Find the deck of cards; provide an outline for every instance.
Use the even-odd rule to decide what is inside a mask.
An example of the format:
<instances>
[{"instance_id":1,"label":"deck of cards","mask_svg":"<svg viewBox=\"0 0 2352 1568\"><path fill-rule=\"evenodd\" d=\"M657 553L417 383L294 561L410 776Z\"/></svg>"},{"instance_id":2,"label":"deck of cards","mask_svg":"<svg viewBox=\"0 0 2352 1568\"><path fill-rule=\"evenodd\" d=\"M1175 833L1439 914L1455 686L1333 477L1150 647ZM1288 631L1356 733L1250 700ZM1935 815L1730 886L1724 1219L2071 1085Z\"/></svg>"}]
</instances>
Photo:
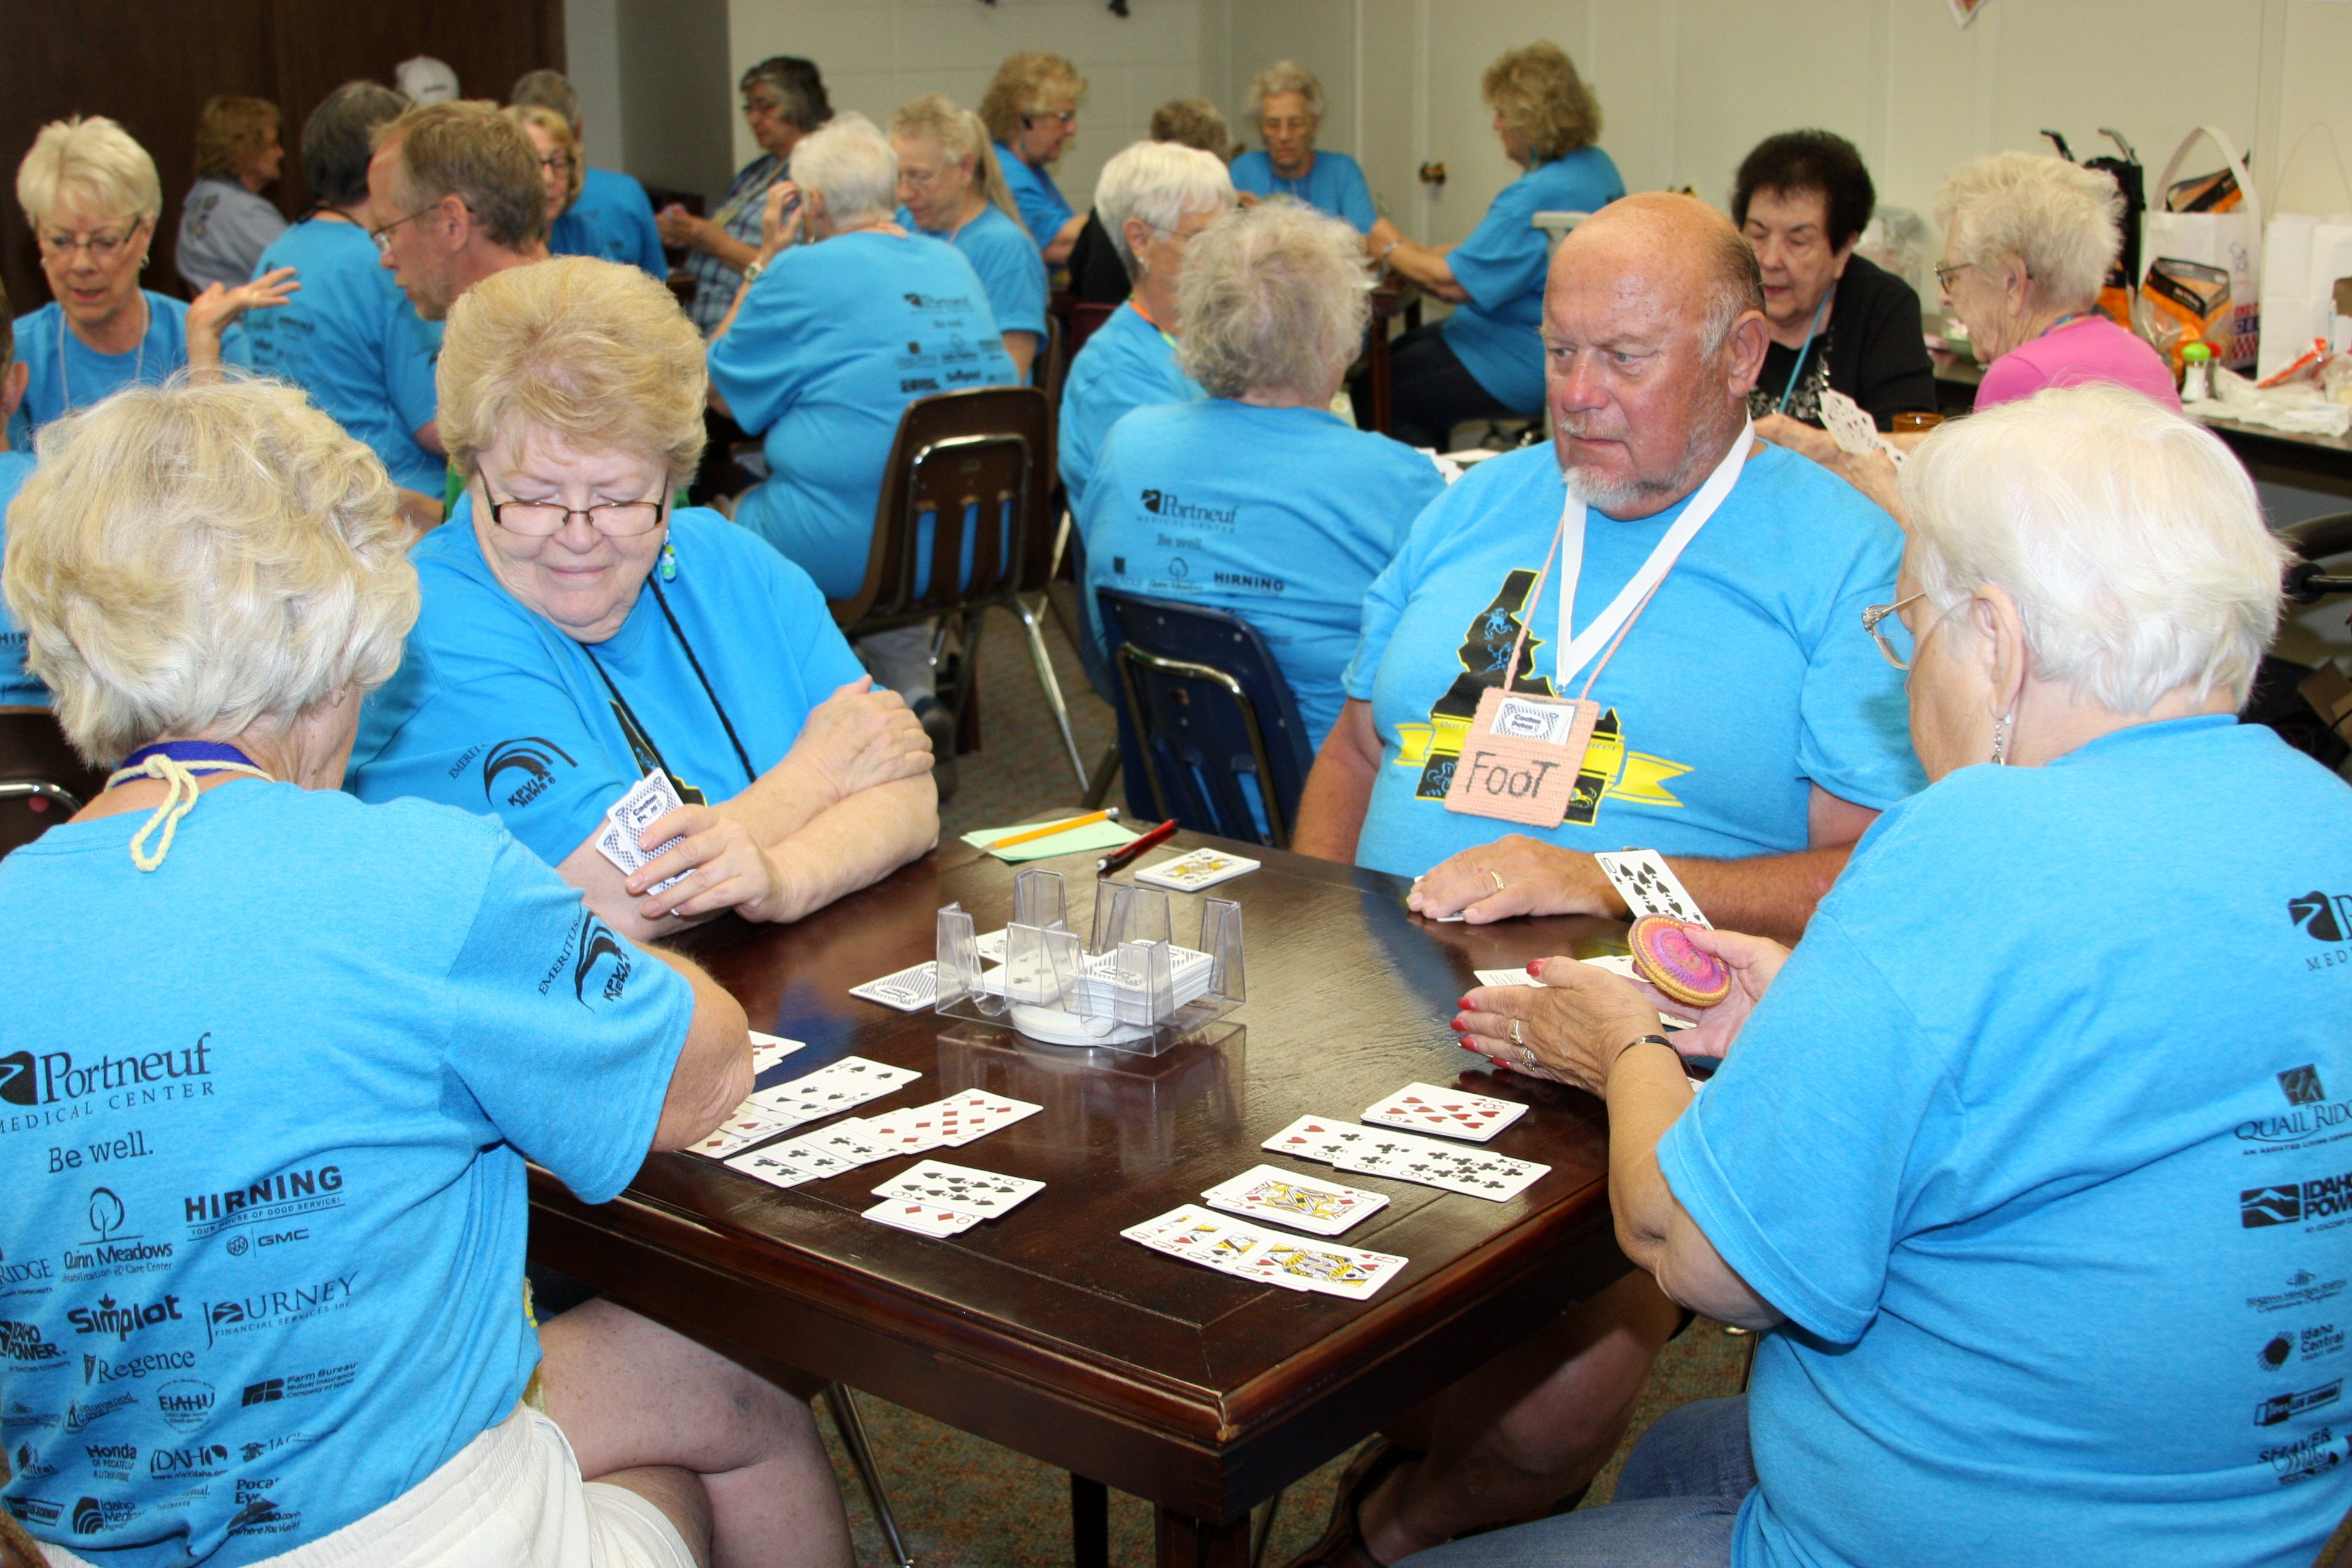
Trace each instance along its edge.
<instances>
[{"instance_id":1,"label":"deck of cards","mask_svg":"<svg viewBox=\"0 0 2352 1568\"><path fill-rule=\"evenodd\" d=\"M1550 1171L1549 1167L1404 1131L1312 1116L1301 1117L1260 1145L1270 1152L1330 1163L1339 1171L1381 1175L1498 1202L1516 1197Z\"/></svg>"},{"instance_id":2,"label":"deck of cards","mask_svg":"<svg viewBox=\"0 0 2352 1568\"><path fill-rule=\"evenodd\" d=\"M1366 1300L1409 1264L1402 1257L1307 1239L1239 1221L1203 1208L1186 1205L1122 1231L1121 1236L1163 1254L1198 1263L1238 1278L1296 1291L1314 1291L1353 1300Z\"/></svg>"},{"instance_id":3,"label":"deck of cards","mask_svg":"<svg viewBox=\"0 0 2352 1568\"><path fill-rule=\"evenodd\" d=\"M1261 861L1212 848L1200 848L1134 872L1134 881L1181 892L1196 892L1259 869Z\"/></svg>"},{"instance_id":4,"label":"deck of cards","mask_svg":"<svg viewBox=\"0 0 2352 1568\"><path fill-rule=\"evenodd\" d=\"M1032 1179L1008 1176L940 1161L926 1160L871 1190L881 1201L864 1212L864 1217L919 1234L940 1237L954 1235L982 1221L997 1218L1043 1189L1045 1184Z\"/></svg>"},{"instance_id":5,"label":"deck of cards","mask_svg":"<svg viewBox=\"0 0 2352 1568\"><path fill-rule=\"evenodd\" d=\"M682 836L674 837L649 852L639 846L642 834L652 823L683 805L666 773L656 768L629 788L605 813L604 824L594 837L595 847L627 876L681 842ZM648 894L658 894L683 879L688 873L679 873L647 889Z\"/></svg>"},{"instance_id":6,"label":"deck of cards","mask_svg":"<svg viewBox=\"0 0 2352 1568\"><path fill-rule=\"evenodd\" d=\"M1230 1213L1322 1236L1337 1236L1389 1203L1387 1195L1307 1176L1268 1164L1260 1164L1202 1194L1205 1203Z\"/></svg>"},{"instance_id":7,"label":"deck of cards","mask_svg":"<svg viewBox=\"0 0 2352 1568\"><path fill-rule=\"evenodd\" d=\"M852 1056L748 1097L717 1130L693 1147L692 1152L719 1160L807 1122L819 1120L886 1094L921 1075L910 1070Z\"/></svg>"},{"instance_id":8,"label":"deck of cards","mask_svg":"<svg viewBox=\"0 0 2352 1568\"><path fill-rule=\"evenodd\" d=\"M1361 1115L1364 1121L1484 1142L1526 1113L1526 1105L1456 1089L1414 1081L1367 1109Z\"/></svg>"}]
</instances>

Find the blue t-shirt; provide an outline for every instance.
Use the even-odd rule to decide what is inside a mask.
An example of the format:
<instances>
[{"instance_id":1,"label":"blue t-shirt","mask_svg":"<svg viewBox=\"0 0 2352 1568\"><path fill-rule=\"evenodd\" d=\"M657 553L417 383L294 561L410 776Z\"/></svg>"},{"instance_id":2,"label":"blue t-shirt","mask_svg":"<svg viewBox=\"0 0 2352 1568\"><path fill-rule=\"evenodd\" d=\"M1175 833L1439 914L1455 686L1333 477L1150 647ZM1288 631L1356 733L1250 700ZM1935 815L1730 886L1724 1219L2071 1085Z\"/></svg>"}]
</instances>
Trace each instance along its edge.
<instances>
[{"instance_id":1,"label":"blue t-shirt","mask_svg":"<svg viewBox=\"0 0 2352 1568\"><path fill-rule=\"evenodd\" d=\"M1084 343L1069 366L1063 391L1056 430L1058 465L1073 517L1082 516L1086 491L1101 445L1113 426L1135 408L1196 400L1205 395L1202 388L1178 367L1173 340L1139 314L1131 300L1119 307Z\"/></svg>"},{"instance_id":2,"label":"blue t-shirt","mask_svg":"<svg viewBox=\"0 0 2352 1568\"><path fill-rule=\"evenodd\" d=\"M160 384L187 365L186 303L143 289L149 312L146 336L131 352L118 355L101 354L82 342L64 321L60 308L54 301L14 319L16 357L29 367L27 391L9 430L9 447L28 452L38 428L67 412L89 406L130 383ZM222 357L226 363L243 366L250 363L244 321L267 311L249 311L222 334Z\"/></svg>"},{"instance_id":3,"label":"blue t-shirt","mask_svg":"<svg viewBox=\"0 0 2352 1568\"><path fill-rule=\"evenodd\" d=\"M1608 154L1596 146L1588 146L1532 168L1498 193L1476 228L1444 256L1454 279L1470 296L1442 322L1445 342L1481 387L1507 406L1528 414L1542 408L1543 357L1539 334L1544 286L1549 262L1548 237L1531 223L1534 213L1549 211L1594 211L1625 194L1622 179Z\"/></svg>"},{"instance_id":4,"label":"blue t-shirt","mask_svg":"<svg viewBox=\"0 0 2352 1568\"><path fill-rule=\"evenodd\" d=\"M994 143L994 153L1021 217L1040 251L1051 245L1074 211L1059 191L1047 169L1030 165L1005 143Z\"/></svg>"},{"instance_id":5,"label":"blue t-shirt","mask_svg":"<svg viewBox=\"0 0 2352 1568\"><path fill-rule=\"evenodd\" d=\"M910 233L920 233L950 243L965 255L981 279L1001 331L1028 331L1037 334L1041 347L1046 331L1047 279L1042 255L1021 225L991 202L971 220L954 230L942 232L920 229L908 208L899 207L895 219Z\"/></svg>"},{"instance_id":6,"label":"blue t-shirt","mask_svg":"<svg viewBox=\"0 0 2352 1568\"><path fill-rule=\"evenodd\" d=\"M1231 175L1235 190L1265 196L1288 195L1321 211L1343 218L1360 232L1368 232L1379 217L1372 196L1358 161L1345 154L1317 149L1306 176L1293 179L1276 174L1266 152L1255 150L1241 153L1231 165Z\"/></svg>"},{"instance_id":7,"label":"blue t-shirt","mask_svg":"<svg viewBox=\"0 0 2352 1568\"><path fill-rule=\"evenodd\" d=\"M2131 726L2038 768L1967 766L1883 816L1864 838L1710 1085L1658 1146L1669 1185L1726 1261L1790 1321L1759 1342L1748 1413L1759 1484L1742 1510L1732 1561L1742 1568L2125 1562L2305 1568L2352 1500L2345 1405L2352 1216L2352 794L2266 729L2216 716Z\"/></svg>"},{"instance_id":8,"label":"blue t-shirt","mask_svg":"<svg viewBox=\"0 0 2352 1568\"><path fill-rule=\"evenodd\" d=\"M1579 852L1641 847L1669 854L1738 858L1807 848L1810 786L1881 811L1920 787L1901 673L1885 663L1859 622L1864 606L1891 601L1903 541L1895 521L1841 479L1799 455L1768 444L1747 459L1739 482L1689 544L1603 669L1591 695L1602 708L1565 822L1539 837ZM1499 682L1566 498L1560 471L1549 446L1481 462L1416 520L1404 548L1369 591L1360 647L1343 679L1349 697L1369 700L1383 751L1356 858L1366 868L1415 876L1458 851L1529 828L1444 809L1444 797L1481 695ZM1687 500L1653 517L1624 521L1589 512L1573 626L1580 630L1600 616L1688 504ZM1559 650L1558 566L1536 614L1515 688L1549 694ZM1565 696L1580 693L1590 667L1574 674Z\"/></svg>"},{"instance_id":9,"label":"blue t-shirt","mask_svg":"<svg viewBox=\"0 0 2352 1568\"><path fill-rule=\"evenodd\" d=\"M396 676L367 700L345 786L366 801L417 796L499 816L512 833L552 867L586 841L614 801L663 760L677 778L718 803L750 784L717 710L653 594L657 583L755 769L763 773L788 752L812 709L864 672L805 574L716 513L698 508L675 512L669 532L677 572L663 583L658 566L617 633L592 651L512 596L493 576L475 532L470 496L413 551L424 602ZM604 678L625 699L650 751L632 743Z\"/></svg>"},{"instance_id":10,"label":"blue t-shirt","mask_svg":"<svg viewBox=\"0 0 2352 1568\"><path fill-rule=\"evenodd\" d=\"M639 267L659 281L669 275L650 200L640 182L622 172L586 168L580 194L551 226L548 246L551 255L593 257Z\"/></svg>"},{"instance_id":11,"label":"blue t-shirt","mask_svg":"<svg viewBox=\"0 0 2352 1568\"><path fill-rule=\"evenodd\" d=\"M414 433L436 418L435 362L438 332L429 331L381 260L364 227L315 217L292 226L264 251L256 275L281 266L295 266L301 287L284 306L247 313L251 367L302 386L315 404L378 455L396 484L438 498L443 487L446 462L417 442Z\"/></svg>"},{"instance_id":12,"label":"blue t-shirt","mask_svg":"<svg viewBox=\"0 0 2352 1568\"><path fill-rule=\"evenodd\" d=\"M1018 381L981 280L961 253L934 237L858 231L784 250L751 288L730 330L709 349L709 374L744 430L762 434L771 477L740 501L735 518L804 569L831 599L852 595L864 581L884 471L905 405L930 394Z\"/></svg>"},{"instance_id":13,"label":"blue t-shirt","mask_svg":"<svg viewBox=\"0 0 2352 1568\"><path fill-rule=\"evenodd\" d=\"M341 794L238 780L210 791L179 826L161 870L138 872L128 850L149 812L59 825L0 862L0 898L45 913L16 933L21 964L0 1004L0 1178L17 1197L0 1210L0 1350L5 1351L6 1507L34 1535L110 1564L235 1568L318 1539L395 1500L514 1409L540 1354L521 1299L527 1231L526 1158L550 1170L589 1204L614 1197L644 1162L694 1006L684 979L605 927L569 888L492 823L420 803L365 806Z\"/></svg>"},{"instance_id":14,"label":"blue t-shirt","mask_svg":"<svg viewBox=\"0 0 2352 1568\"><path fill-rule=\"evenodd\" d=\"M1355 429L1325 409L1258 407L1217 398L1134 410L1117 423L1105 444L1081 521L1087 550L1087 613L1090 633L1100 646L1099 586L1203 605L1239 616L1265 637L1298 705L1310 751L1318 748L1341 710L1340 676L1357 644L1367 589L1392 558L1415 518L1446 486L1429 458L1381 435Z\"/></svg>"},{"instance_id":15,"label":"blue t-shirt","mask_svg":"<svg viewBox=\"0 0 2352 1568\"><path fill-rule=\"evenodd\" d=\"M46 687L25 669L26 637L4 602L0 602L0 705L50 706L50 696ZM6 509L36 466L30 455L14 451L0 451L0 550L5 550Z\"/></svg>"}]
</instances>

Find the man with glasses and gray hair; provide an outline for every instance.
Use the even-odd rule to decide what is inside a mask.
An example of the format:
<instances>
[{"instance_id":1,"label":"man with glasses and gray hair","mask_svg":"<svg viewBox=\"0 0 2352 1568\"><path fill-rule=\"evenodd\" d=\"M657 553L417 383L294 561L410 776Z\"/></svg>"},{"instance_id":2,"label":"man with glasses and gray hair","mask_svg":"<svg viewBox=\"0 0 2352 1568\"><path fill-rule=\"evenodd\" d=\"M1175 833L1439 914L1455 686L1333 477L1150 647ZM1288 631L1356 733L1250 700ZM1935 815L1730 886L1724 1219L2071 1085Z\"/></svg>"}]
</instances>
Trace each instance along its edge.
<instances>
[{"instance_id":1,"label":"man with glasses and gray hair","mask_svg":"<svg viewBox=\"0 0 2352 1568\"><path fill-rule=\"evenodd\" d=\"M440 321L464 290L503 269L546 258L548 226L538 156L525 132L487 101L461 100L411 109L379 131L367 178L373 236L386 267L425 321Z\"/></svg>"}]
</instances>

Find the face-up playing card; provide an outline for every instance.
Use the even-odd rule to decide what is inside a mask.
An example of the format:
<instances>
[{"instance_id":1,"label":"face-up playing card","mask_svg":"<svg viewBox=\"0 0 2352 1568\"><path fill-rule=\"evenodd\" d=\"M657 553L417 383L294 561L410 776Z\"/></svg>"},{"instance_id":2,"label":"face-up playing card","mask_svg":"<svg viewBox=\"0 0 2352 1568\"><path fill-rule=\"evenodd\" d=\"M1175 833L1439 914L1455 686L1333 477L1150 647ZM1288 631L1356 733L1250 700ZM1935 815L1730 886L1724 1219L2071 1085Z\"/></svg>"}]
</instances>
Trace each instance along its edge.
<instances>
[{"instance_id":1,"label":"face-up playing card","mask_svg":"<svg viewBox=\"0 0 2352 1568\"><path fill-rule=\"evenodd\" d=\"M639 847L645 828L682 804L666 773L656 768L635 784L607 809L604 826L594 839L598 850L628 875L682 841L676 836L648 852ZM649 893L659 893L684 878L682 873L649 888Z\"/></svg>"},{"instance_id":2,"label":"face-up playing card","mask_svg":"<svg viewBox=\"0 0 2352 1568\"><path fill-rule=\"evenodd\" d=\"M877 1197L907 1199L985 1218L996 1218L1043 1189L1044 1182L994 1173L936 1160L925 1160L872 1190Z\"/></svg>"},{"instance_id":3,"label":"face-up playing card","mask_svg":"<svg viewBox=\"0 0 2352 1568\"><path fill-rule=\"evenodd\" d=\"M780 1143L732 1156L725 1162L728 1167L779 1188L791 1188L810 1181L850 1168L845 1163L824 1156L816 1157L832 1169L818 1169L814 1159L808 1162L783 1157Z\"/></svg>"},{"instance_id":4,"label":"face-up playing card","mask_svg":"<svg viewBox=\"0 0 2352 1568\"><path fill-rule=\"evenodd\" d=\"M1332 1245L1280 1239L1269 1241L1254 1249L1237 1270L1244 1278L1266 1279L1279 1284L1303 1280L1308 1289L1356 1300L1366 1300L1408 1264L1403 1257Z\"/></svg>"},{"instance_id":5,"label":"face-up playing card","mask_svg":"<svg viewBox=\"0 0 2352 1568\"><path fill-rule=\"evenodd\" d=\"M975 939L975 946L978 958L984 963L992 965L1003 963L1007 959L1010 931L1004 928L993 931L979 934Z\"/></svg>"},{"instance_id":6,"label":"face-up playing card","mask_svg":"<svg viewBox=\"0 0 2352 1568\"><path fill-rule=\"evenodd\" d=\"M991 1094L981 1090L968 1090L938 1102L945 1146L960 1147L1040 1111L1040 1105Z\"/></svg>"},{"instance_id":7,"label":"face-up playing card","mask_svg":"<svg viewBox=\"0 0 2352 1568\"><path fill-rule=\"evenodd\" d=\"M1364 1121L1479 1142L1486 1142L1526 1112L1526 1106L1481 1095L1414 1081L1364 1110Z\"/></svg>"},{"instance_id":8,"label":"face-up playing card","mask_svg":"<svg viewBox=\"0 0 2352 1568\"><path fill-rule=\"evenodd\" d=\"M1620 852L1597 852L1593 858L1636 917L1648 914L1664 915L1696 924L1711 926L1662 857L1648 849L1629 849Z\"/></svg>"},{"instance_id":9,"label":"face-up playing card","mask_svg":"<svg viewBox=\"0 0 2352 1568\"><path fill-rule=\"evenodd\" d=\"M798 1125L801 1119L788 1114L782 1114L747 1100L706 1138L693 1146L690 1152L713 1159L722 1159Z\"/></svg>"},{"instance_id":10,"label":"face-up playing card","mask_svg":"<svg viewBox=\"0 0 2352 1568\"><path fill-rule=\"evenodd\" d=\"M866 1119L859 1136L894 1154L924 1153L946 1144L939 1113L933 1104L902 1109Z\"/></svg>"},{"instance_id":11,"label":"face-up playing card","mask_svg":"<svg viewBox=\"0 0 2352 1568\"><path fill-rule=\"evenodd\" d=\"M865 1137L866 1123L862 1119L851 1118L839 1121L822 1130L788 1140L774 1148L779 1156L796 1163L802 1152L836 1159L852 1167L890 1157L892 1151Z\"/></svg>"},{"instance_id":12,"label":"face-up playing card","mask_svg":"<svg viewBox=\"0 0 2352 1568\"><path fill-rule=\"evenodd\" d=\"M1205 1203L1244 1216L1321 1236L1337 1236L1390 1202L1386 1196L1323 1179L1305 1176L1270 1165L1261 1164L1202 1194Z\"/></svg>"},{"instance_id":13,"label":"face-up playing card","mask_svg":"<svg viewBox=\"0 0 2352 1568\"><path fill-rule=\"evenodd\" d=\"M1192 1261L1230 1273L1258 1247L1269 1239L1270 1234L1205 1209L1185 1205L1120 1234L1157 1251ZM1309 1289L1304 1280L1277 1277L1265 1281L1295 1291Z\"/></svg>"},{"instance_id":14,"label":"face-up playing card","mask_svg":"<svg viewBox=\"0 0 2352 1568\"><path fill-rule=\"evenodd\" d=\"M1271 1152L1329 1163L1337 1152L1363 1129L1344 1121L1305 1115L1261 1143L1261 1147Z\"/></svg>"},{"instance_id":15,"label":"face-up playing card","mask_svg":"<svg viewBox=\"0 0 2352 1568\"><path fill-rule=\"evenodd\" d=\"M886 1094L921 1075L916 1071L851 1056L755 1094L747 1102L777 1113L795 1115L802 1121L835 1114Z\"/></svg>"},{"instance_id":16,"label":"face-up playing card","mask_svg":"<svg viewBox=\"0 0 2352 1568\"><path fill-rule=\"evenodd\" d=\"M789 1055L804 1048L805 1042L791 1040L754 1030L750 1032L755 1077L782 1061Z\"/></svg>"},{"instance_id":17,"label":"face-up playing card","mask_svg":"<svg viewBox=\"0 0 2352 1568\"><path fill-rule=\"evenodd\" d=\"M887 1197L862 1213L865 1218L926 1237L941 1237L954 1236L978 1223L980 1216L913 1201Z\"/></svg>"},{"instance_id":18,"label":"face-up playing card","mask_svg":"<svg viewBox=\"0 0 2352 1568\"><path fill-rule=\"evenodd\" d=\"M1514 1159L1481 1150L1442 1151L1427 1160L1421 1173L1410 1178L1429 1185L1496 1202L1506 1201L1519 1194L1548 1173L1549 1166Z\"/></svg>"},{"instance_id":19,"label":"face-up playing card","mask_svg":"<svg viewBox=\"0 0 2352 1568\"><path fill-rule=\"evenodd\" d=\"M1135 872L1134 881L1182 892L1195 892L1259 869L1261 861L1215 849L1200 848Z\"/></svg>"},{"instance_id":20,"label":"face-up playing card","mask_svg":"<svg viewBox=\"0 0 2352 1568\"><path fill-rule=\"evenodd\" d=\"M917 1012L935 1005L938 996L935 959L850 988L850 994L905 1012Z\"/></svg>"}]
</instances>

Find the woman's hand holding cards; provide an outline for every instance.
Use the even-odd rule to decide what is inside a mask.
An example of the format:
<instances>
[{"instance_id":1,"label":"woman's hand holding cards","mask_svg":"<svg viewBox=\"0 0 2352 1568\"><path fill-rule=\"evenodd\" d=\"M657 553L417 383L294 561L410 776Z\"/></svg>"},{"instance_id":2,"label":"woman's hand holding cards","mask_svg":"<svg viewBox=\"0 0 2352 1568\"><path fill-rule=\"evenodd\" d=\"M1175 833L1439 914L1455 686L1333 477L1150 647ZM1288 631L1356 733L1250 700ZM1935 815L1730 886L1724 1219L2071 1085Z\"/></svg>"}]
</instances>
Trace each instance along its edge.
<instances>
[{"instance_id":1,"label":"woman's hand holding cards","mask_svg":"<svg viewBox=\"0 0 2352 1568\"><path fill-rule=\"evenodd\" d=\"M1715 958L1729 974L1730 992L1723 1001L1696 1013L1643 981L1629 983L1661 1007L1682 1016L1696 1016L1696 1024L1675 1036L1675 1048L1685 1056L1724 1058L1756 1004L1761 998L1789 956L1790 949L1768 938L1688 925L1683 934L1692 947ZM1548 964L1563 964L1572 961L1553 959Z\"/></svg>"},{"instance_id":2,"label":"woman's hand holding cards","mask_svg":"<svg viewBox=\"0 0 2352 1568\"><path fill-rule=\"evenodd\" d=\"M1628 1042L1658 1029L1657 1008L1634 984L1598 967L1566 958L1555 958L1529 967L1542 983L1537 986L1484 986L1470 991L1453 1024L1465 1047L1512 1070L1601 1093L1614 1053Z\"/></svg>"},{"instance_id":3,"label":"woman's hand holding cards","mask_svg":"<svg viewBox=\"0 0 2352 1568\"><path fill-rule=\"evenodd\" d=\"M1433 920L1459 916L1468 923L1484 923L1523 915L1593 914L1623 918L1628 910L1591 855L1565 849L1525 835L1512 834L1446 858L1419 879L1407 900L1408 909Z\"/></svg>"},{"instance_id":4,"label":"woman's hand holding cards","mask_svg":"<svg viewBox=\"0 0 2352 1568\"><path fill-rule=\"evenodd\" d=\"M665 844L670 847L627 876L625 886L631 896L645 899L639 912L649 921L667 916L693 919L734 910L751 921L771 921L797 918L793 883L784 868L743 824L709 806L686 804L653 821L640 836L640 847L647 850ZM656 894L648 890L674 876L685 879Z\"/></svg>"}]
</instances>

